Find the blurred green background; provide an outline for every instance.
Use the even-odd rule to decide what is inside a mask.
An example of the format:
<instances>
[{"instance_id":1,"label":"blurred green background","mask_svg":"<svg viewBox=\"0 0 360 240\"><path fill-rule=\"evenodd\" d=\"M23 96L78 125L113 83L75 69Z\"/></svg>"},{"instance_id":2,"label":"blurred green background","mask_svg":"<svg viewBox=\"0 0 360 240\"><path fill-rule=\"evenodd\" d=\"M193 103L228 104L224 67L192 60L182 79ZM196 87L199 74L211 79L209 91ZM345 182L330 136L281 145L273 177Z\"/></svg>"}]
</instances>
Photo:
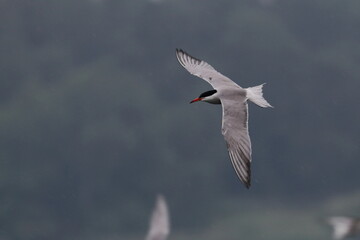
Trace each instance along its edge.
<instances>
[{"instance_id":1,"label":"blurred green background","mask_svg":"<svg viewBox=\"0 0 360 240\"><path fill-rule=\"evenodd\" d=\"M45 0L0 0L0 239L144 239L156 194L164 193L170 206L172 225L171 239L225 240L246 239L329 239L332 233L323 220L333 214L349 214L356 217L360 210L360 128L359 95L360 79L360 0L314 0L164 0L160 1L134 0ZM276 108L264 110L250 103L250 133L253 148L252 187L248 190L239 182L229 160L221 131L221 107L203 103L188 105L189 101L211 88L207 83L187 73L176 60L174 48L182 48L197 58L203 59L243 87L254 86L265 82L264 97Z\"/></svg>"}]
</instances>

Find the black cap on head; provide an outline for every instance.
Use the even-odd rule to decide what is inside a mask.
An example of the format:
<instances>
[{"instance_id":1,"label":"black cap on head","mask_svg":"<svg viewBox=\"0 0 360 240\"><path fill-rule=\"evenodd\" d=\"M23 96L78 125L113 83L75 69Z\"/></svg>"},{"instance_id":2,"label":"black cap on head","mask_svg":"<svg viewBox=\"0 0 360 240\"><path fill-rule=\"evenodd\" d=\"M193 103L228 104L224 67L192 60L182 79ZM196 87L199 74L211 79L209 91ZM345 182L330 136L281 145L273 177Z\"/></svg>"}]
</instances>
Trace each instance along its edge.
<instances>
[{"instance_id":1,"label":"black cap on head","mask_svg":"<svg viewBox=\"0 0 360 240\"><path fill-rule=\"evenodd\" d=\"M210 96L216 93L218 91L216 90L209 90L211 91L207 91L203 93L198 97L201 98L202 98Z\"/></svg>"}]
</instances>

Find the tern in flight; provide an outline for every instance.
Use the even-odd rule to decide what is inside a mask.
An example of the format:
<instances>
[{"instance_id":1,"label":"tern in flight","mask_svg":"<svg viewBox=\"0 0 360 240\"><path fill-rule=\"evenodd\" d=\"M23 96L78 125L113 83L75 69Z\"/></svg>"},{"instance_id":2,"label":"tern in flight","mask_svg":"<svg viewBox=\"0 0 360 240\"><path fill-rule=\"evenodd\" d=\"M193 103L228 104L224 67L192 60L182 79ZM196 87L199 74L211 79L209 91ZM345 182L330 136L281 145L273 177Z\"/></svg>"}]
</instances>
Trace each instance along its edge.
<instances>
[{"instance_id":1,"label":"tern in flight","mask_svg":"<svg viewBox=\"0 0 360 240\"><path fill-rule=\"evenodd\" d=\"M248 108L247 99L264 108L272 107L263 97L262 88L264 84L259 85L254 87L242 88L230 79L218 72L209 64L192 56L180 49L176 49L176 55L179 62L184 68L192 74L203 79L209 83L215 89L202 93L199 97L194 99L190 103L201 101L216 104L222 104L223 113L222 120L222 133L225 139L230 158L237 175L248 189L251 183L251 171L250 167L251 159L251 144L248 129Z\"/></svg>"}]
</instances>

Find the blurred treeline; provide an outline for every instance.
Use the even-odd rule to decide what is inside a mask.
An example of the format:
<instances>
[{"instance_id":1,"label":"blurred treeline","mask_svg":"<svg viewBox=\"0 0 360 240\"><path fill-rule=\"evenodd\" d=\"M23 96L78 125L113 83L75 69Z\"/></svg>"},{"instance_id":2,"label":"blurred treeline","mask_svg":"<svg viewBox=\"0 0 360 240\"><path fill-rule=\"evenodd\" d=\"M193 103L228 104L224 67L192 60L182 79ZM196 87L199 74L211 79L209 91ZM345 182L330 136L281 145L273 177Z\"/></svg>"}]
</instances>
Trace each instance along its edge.
<instances>
[{"instance_id":1,"label":"blurred treeline","mask_svg":"<svg viewBox=\"0 0 360 240\"><path fill-rule=\"evenodd\" d=\"M320 201L335 195L354 191L359 187L360 147L359 103L360 75L360 0L280 0L267 4L246 0L167 0L155 2L140 0L127 1L107 0L49 0L43 1L1 0L0 5L0 198L0 239L70 239L75 236L112 233L133 233L145 228L154 197L159 191L168 197L175 225L182 229L204 227L221 211L229 200L244 204L242 199L252 199L264 205L270 199L281 199L282 203ZM189 101L211 87L201 80L189 75L176 61L174 48L182 48L196 57L203 59L245 88L266 82L265 97L276 108L263 110L250 103L250 133L253 145L253 186L248 192L237 179L230 163L220 131L221 119L221 108L205 104L188 105Z\"/></svg>"}]
</instances>

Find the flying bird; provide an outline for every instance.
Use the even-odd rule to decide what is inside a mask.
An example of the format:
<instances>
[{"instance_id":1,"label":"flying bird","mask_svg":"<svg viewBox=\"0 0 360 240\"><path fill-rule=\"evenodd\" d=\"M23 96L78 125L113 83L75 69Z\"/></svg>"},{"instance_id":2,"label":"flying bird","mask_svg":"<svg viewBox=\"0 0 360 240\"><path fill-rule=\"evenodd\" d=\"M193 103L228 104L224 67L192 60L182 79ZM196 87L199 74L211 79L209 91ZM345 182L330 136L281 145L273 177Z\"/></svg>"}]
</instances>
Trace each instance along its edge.
<instances>
[{"instance_id":1,"label":"flying bird","mask_svg":"<svg viewBox=\"0 0 360 240\"><path fill-rule=\"evenodd\" d=\"M157 198L155 206L150 220L150 224L148 233L145 239L146 240L166 240L170 232L170 227L169 214L167 204L164 197L162 195L158 195Z\"/></svg>"},{"instance_id":2,"label":"flying bird","mask_svg":"<svg viewBox=\"0 0 360 240\"><path fill-rule=\"evenodd\" d=\"M176 55L179 62L184 68L192 74L205 80L214 88L212 90L202 93L199 97L194 99L189 103L199 102L199 101L222 105L222 133L225 139L230 158L237 175L248 189L251 184L251 171L250 167L251 161L251 144L248 129L248 108L247 99L264 108L272 107L263 97L262 89L264 84L253 87L243 88L238 85L230 79L217 71L209 64L192 56L180 49L176 49Z\"/></svg>"},{"instance_id":3,"label":"flying bird","mask_svg":"<svg viewBox=\"0 0 360 240\"><path fill-rule=\"evenodd\" d=\"M351 217L337 216L335 217L331 217L328 219L328 223L333 227L333 238L336 239L342 239L355 236L360 234L360 219Z\"/></svg>"}]
</instances>

